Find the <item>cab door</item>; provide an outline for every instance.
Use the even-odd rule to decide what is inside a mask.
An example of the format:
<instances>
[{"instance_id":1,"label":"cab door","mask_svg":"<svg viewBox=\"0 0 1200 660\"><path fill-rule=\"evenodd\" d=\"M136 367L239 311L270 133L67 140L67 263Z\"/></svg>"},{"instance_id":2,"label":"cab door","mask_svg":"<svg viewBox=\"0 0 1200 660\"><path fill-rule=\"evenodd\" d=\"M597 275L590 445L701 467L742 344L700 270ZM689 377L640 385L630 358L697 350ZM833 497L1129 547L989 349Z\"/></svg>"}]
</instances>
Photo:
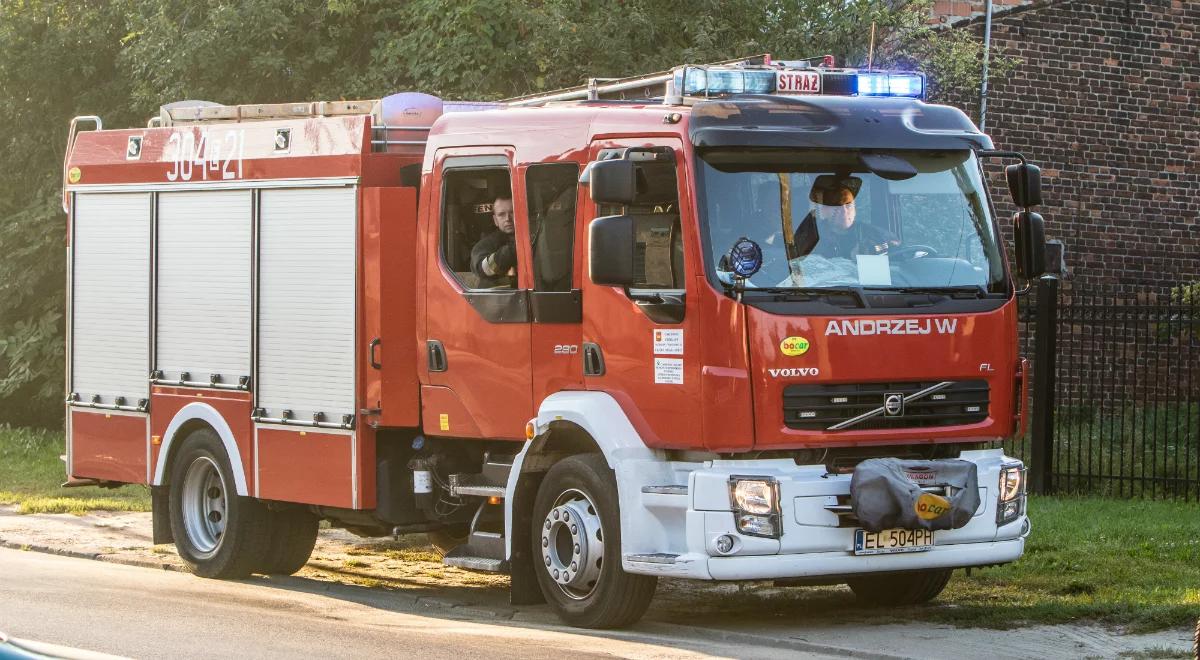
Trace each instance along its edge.
<instances>
[{"instance_id":1,"label":"cab door","mask_svg":"<svg viewBox=\"0 0 1200 660\"><path fill-rule=\"evenodd\" d=\"M626 207L597 205L589 198L584 209L589 222L599 216L627 213L636 216L634 267L636 282L628 289L596 285L584 276L583 364L587 389L607 392L616 399L648 445L655 447L692 447L701 436L701 413L696 404L703 400L701 385L700 317L695 274L699 272L696 229L682 143L676 138L624 139L593 142L590 156L593 161L619 156L635 146L644 160L637 163L639 194L633 205Z\"/></svg>"},{"instance_id":2,"label":"cab door","mask_svg":"<svg viewBox=\"0 0 1200 660\"><path fill-rule=\"evenodd\" d=\"M422 389L422 420L425 433L432 435L523 440L525 424L533 415L530 306L529 297L531 282L528 221L523 190L514 182L511 147L442 149L436 157L426 216L425 274L424 327L424 375ZM493 220L493 205L502 198L512 199L517 263L506 282L485 281L471 270L471 254L476 245L498 230Z\"/></svg>"}]
</instances>

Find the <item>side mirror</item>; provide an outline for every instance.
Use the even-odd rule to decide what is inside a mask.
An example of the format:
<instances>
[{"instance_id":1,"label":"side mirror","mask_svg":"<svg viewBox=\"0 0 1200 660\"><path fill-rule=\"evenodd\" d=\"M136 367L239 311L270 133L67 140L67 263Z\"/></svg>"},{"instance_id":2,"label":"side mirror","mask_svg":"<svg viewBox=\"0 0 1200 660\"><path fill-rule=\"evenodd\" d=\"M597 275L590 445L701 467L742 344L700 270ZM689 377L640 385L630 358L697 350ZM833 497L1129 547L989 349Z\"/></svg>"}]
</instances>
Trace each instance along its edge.
<instances>
[{"instance_id":1,"label":"side mirror","mask_svg":"<svg viewBox=\"0 0 1200 660\"><path fill-rule=\"evenodd\" d=\"M1014 214L1014 229L1016 253L1016 269L1019 276L1027 280L1038 278L1046 272L1046 243L1043 218L1040 214L1027 211L1023 211Z\"/></svg>"},{"instance_id":2,"label":"side mirror","mask_svg":"<svg viewBox=\"0 0 1200 660\"><path fill-rule=\"evenodd\" d=\"M635 164L629 160L607 160L592 163L589 170L591 197L595 202L622 205L633 204L636 194Z\"/></svg>"},{"instance_id":3,"label":"side mirror","mask_svg":"<svg viewBox=\"0 0 1200 660\"><path fill-rule=\"evenodd\" d=\"M1010 193L1017 206L1025 209L1042 204L1040 168L1035 165L1024 163L1007 166L1006 171L1006 177Z\"/></svg>"},{"instance_id":4,"label":"side mirror","mask_svg":"<svg viewBox=\"0 0 1200 660\"><path fill-rule=\"evenodd\" d=\"M634 280L633 264L634 260L635 240L634 217L626 215L596 218L589 226L589 275L592 282L598 285L628 287L632 285ZM619 163L622 161L607 161L611 163Z\"/></svg>"}]
</instances>

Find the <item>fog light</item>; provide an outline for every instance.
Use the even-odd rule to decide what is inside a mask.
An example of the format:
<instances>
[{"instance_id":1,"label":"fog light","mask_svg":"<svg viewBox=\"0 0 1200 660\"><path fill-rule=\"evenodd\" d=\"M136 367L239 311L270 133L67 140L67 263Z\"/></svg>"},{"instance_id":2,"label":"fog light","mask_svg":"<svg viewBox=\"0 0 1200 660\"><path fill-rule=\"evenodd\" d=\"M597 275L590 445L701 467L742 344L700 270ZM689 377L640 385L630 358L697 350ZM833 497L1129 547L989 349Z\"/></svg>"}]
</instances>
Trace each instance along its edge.
<instances>
[{"instance_id":1,"label":"fog light","mask_svg":"<svg viewBox=\"0 0 1200 660\"><path fill-rule=\"evenodd\" d=\"M733 537L726 535L720 535L715 542L716 550L721 554L729 554L733 549L735 543Z\"/></svg>"},{"instance_id":2,"label":"fog light","mask_svg":"<svg viewBox=\"0 0 1200 660\"><path fill-rule=\"evenodd\" d=\"M1025 501L1024 496L1020 499L1003 503L1001 503L998 510L997 521L999 527L1014 521L1020 517L1022 513Z\"/></svg>"},{"instance_id":3,"label":"fog light","mask_svg":"<svg viewBox=\"0 0 1200 660\"><path fill-rule=\"evenodd\" d=\"M737 518L737 523L738 531L744 534L755 536L769 537L773 538L779 536L777 525L777 516L767 515L741 514Z\"/></svg>"}]
</instances>

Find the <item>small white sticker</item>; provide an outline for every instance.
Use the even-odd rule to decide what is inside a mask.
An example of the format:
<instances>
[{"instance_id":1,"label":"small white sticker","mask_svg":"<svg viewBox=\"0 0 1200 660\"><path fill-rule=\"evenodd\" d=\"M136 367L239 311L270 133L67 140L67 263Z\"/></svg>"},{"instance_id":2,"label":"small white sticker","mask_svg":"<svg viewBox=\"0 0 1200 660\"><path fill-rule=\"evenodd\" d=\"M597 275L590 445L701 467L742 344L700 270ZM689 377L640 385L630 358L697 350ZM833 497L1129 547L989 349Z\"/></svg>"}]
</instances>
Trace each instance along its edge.
<instances>
[{"instance_id":1,"label":"small white sticker","mask_svg":"<svg viewBox=\"0 0 1200 660\"><path fill-rule=\"evenodd\" d=\"M424 494L432 492L432 482L430 472L425 470L413 470L413 492L416 494Z\"/></svg>"},{"instance_id":2,"label":"small white sticker","mask_svg":"<svg viewBox=\"0 0 1200 660\"><path fill-rule=\"evenodd\" d=\"M859 283L866 286L892 286L889 257L885 254L879 255L857 255L857 260Z\"/></svg>"},{"instance_id":3,"label":"small white sticker","mask_svg":"<svg viewBox=\"0 0 1200 660\"><path fill-rule=\"evenodd\" d=\"M655 358L655 384L683 384L684 380L683 363L683 359L667 358Z\"/></svg>"},{"instance_id":4,"label":"small white sticker","mask_svg":"<svg viewBox=\"0 0 1200 660\"><path fill-rule=\"evenodd\" d=\"M653 329L653 353L657 355L684 355L684 340L683 329Z\"/></svg>"}]
</instances>

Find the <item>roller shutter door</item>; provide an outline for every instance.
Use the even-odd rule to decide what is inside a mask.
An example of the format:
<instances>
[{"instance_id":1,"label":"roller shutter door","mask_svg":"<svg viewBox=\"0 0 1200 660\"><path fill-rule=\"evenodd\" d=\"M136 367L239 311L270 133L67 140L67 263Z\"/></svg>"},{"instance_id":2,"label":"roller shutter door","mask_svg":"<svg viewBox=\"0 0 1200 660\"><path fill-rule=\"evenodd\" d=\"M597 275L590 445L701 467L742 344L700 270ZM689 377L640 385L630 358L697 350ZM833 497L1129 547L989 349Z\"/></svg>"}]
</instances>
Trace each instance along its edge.
<instances>
[{"instance_id":1,"label":"roller shutter door","mask_svg":"<svg viewBox=\"0 0 1200 660\"><path fill-rule=\"evenodd\" d=\"M166 380L178 380L185 371L189 381L207 383L216 374L224 385L237 385L239 378L251 375L252 264L252 195L250 191L198 191L161 193L158 200L158 273L156 367Z\"/></svg>"},{"instance_id":2,"label":"roller shutter door","mask_svg":"<svg viewBox=\"0 0 1200 660\"><path fill-rule=\"evenodd\" d=\"M340 188L263 190L261 196L259 239L259 305L257 403L268 418L280 418L283 410L290 410L297 420L309 420L319 411L328 422L342 422L342 416L354 414L354 366L356 267L356 189Z\"/></svg>"},{"instance_id":3,"label":"roller shutter door","mask_svg":"<svg viewBox=\"0 0 1200 660\"><path fill-rule=\"evenodd\" d=\"M72 242L72 320L71 390L81 401L92 401L97 395L101 404L113 404L121 396L130 407L149 396L149 358L150 260L151 195L147 193L77 194L74 204L75 215Z\"/></svg>"}]
</instances>

